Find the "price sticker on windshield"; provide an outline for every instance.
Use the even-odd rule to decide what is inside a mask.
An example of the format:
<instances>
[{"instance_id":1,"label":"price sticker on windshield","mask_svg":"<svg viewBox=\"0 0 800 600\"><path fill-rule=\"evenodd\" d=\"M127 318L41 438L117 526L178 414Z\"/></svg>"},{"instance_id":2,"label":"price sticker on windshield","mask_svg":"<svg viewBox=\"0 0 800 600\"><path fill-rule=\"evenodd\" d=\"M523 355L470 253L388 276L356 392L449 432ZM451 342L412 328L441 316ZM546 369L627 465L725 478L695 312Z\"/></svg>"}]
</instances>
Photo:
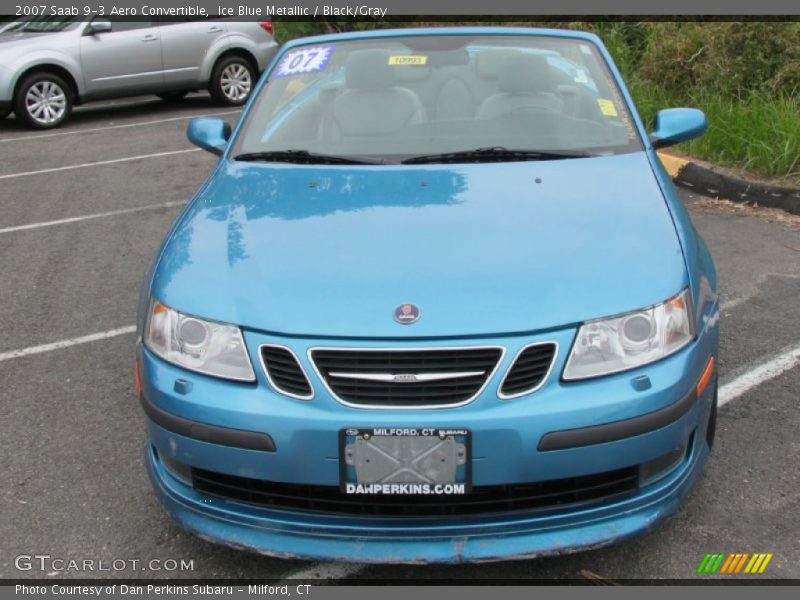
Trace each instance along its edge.
<instances>
[{"instance_id":1,"label":"price sticker on windshield","mask_svg":"<svg viewBox=\"0 0 800 600\"><path fill-rule=\"evenodd\" d=\"M289 51L282 58L276 67L272 77L275 78L313 73L324 70L328 63L334 51L334 45L323 45L319 46L305 47Z\"/></svg>"},{"instance_id":2,"label":"price sticker on windshield","mask_svg":"<svg viewBox=\"0 0 800 600\"><path fill-rule=\"evenodd\" d=\"M417 65L419 66L426 65L428 57L425 55L391 55L388 60L388 65Z\"/></svg>"}]
</instances>

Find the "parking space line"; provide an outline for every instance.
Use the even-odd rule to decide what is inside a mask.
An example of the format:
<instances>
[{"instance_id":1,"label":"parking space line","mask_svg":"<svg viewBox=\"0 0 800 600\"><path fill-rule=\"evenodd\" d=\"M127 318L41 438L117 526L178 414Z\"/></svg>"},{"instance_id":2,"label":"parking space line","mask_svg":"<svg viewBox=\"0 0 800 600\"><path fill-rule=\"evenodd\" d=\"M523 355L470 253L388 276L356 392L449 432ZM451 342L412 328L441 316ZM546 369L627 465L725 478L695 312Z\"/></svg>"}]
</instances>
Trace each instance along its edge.
<instances>
[{"instance_id":1,"label":"parking space line","mask_svg":"<svg viewBox=\"0 0 800 600\"><path fill-rule=\"evenodd\" d=\"M0 143L6 143L20 141L26 141L71 135L126 128L151 125L190 119L197 117L205 117L231 115L240 113L240 110L235 110L194 115L190 115L139 122L107 126L50 133L7 138L0 138Z\"/></svg>"},{"instance_id":2,"label":"parking space line","mask_svg":"<svg viewBox=\"0 0 800 600\"><path fill-rule=\"evenodd\" d=\"M159 204L148 205L144 206L79 216L44 222L40 222L23 225L4 228L0 228L0 234L41 228L102 218L134 213L151 210L154 210L184 205L186 201L172 201Z\"/></svg>"},{"instance_id":3,"label":"parking space line","mask_svg":"<svg viewBox=\"0 0 800 600\"><path fill-rule=\"evenodd\" d=\"M0 175L0 180L51 173L69 170L99 166L159 157L189 153L202 151L198 148L191 148L182 150L170 151L108 160L56 167L34 171L30 171L10 174Z\"/></svg>"},{"instance_id":4,"label":"parking space line","mask_svg":"<svg viewBox=\"0 0 800 600\"><path fill-rule=\"evenodd\" d=\"M110 338L135 332L136 327L133 325L98 333L62 340L56 342L0 353L0 362L27 356L56 350Z\"/></svg>"},{"instance_id":5,"label":"parking space line","mask_svg":"<svg viewBox=\"0 0 800 600\"><path fill-rule=\"evenodd\" d=\"M800 344L783 350L772 359L758 365L744 372L731 381L721 386L719 390L718 403L722 406L739 397L752 389L800 364Z\"/></svg>"}]
</instances>

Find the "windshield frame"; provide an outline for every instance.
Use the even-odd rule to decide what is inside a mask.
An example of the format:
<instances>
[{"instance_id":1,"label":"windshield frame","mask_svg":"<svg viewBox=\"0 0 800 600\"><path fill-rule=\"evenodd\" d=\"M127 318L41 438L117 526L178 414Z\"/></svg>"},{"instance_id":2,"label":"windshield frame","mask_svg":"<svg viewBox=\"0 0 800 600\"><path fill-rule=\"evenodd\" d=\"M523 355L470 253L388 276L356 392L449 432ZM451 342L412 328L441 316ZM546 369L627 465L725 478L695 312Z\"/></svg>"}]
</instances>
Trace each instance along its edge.
<instances>
[{"instance_id":1,"label":"windshield frame","mask_svg":"<svg viewBox=\"0 0 800 600\"><path fill-rule=\"evenodd\" d=\"M596 155L625 154L650 150L650 143L645 128L628 89L611 56L599 37L590 33L567 30L511 27L453 27L449 28L416 28L354 32L299 38L285 44L280 52L274 56L255 88L232 133L221 160L233 160L232 156L253 151L250 149L244 150L241 145L266 86L273 81L276 67L288 52L302 47L334 43L415 37L452 37L465 36L478 40L482 38L546 38L570 41L576 44L586 44L590 47L597 66L601 70L607 84L624 110L630 123L629 146L619 151L620 146L589 148L597 151ZM405 159L414 158L418 155L395 155L369 154L376 164L402 164ZM280 117L287 105L278 107L266 123L270 123ZM553 151L546 148L526 148L518 150L533 151ZM349 158L348 154L341 154L341 158ZM315 148L302 148L313 152ZM360 153L362 159L368 153Z\"/></svg>"}]
</instances>

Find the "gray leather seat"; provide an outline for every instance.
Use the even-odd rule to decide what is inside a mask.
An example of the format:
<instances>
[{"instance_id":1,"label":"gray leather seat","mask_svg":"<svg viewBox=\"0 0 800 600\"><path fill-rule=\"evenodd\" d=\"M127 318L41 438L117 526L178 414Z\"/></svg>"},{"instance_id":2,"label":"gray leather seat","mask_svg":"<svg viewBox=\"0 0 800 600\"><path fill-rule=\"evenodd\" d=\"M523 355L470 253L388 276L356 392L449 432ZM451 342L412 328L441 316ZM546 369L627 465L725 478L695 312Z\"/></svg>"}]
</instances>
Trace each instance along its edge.
<instances>
[{"instance_id":1,"label":"gray leather seat","mask_svg":"<svg viewBox=\"0 0 800 600\"><path fill-rule=\"evenodd\" d=\"M557 94L557 83L544 56L518 54L504 57L500 66L499 83L500 92L489 97L478 107L477 118L490 119L521 109L541 109L561 112L563 104Z\"/></svg>"},{"instance_id":2,"label":"gray leather seat","mask_svg":"<svg viewBox=\"0 0 800 600\"><path fill-rule=\"evenodd\" d=\"M380 136L389 134L424 120L424 109L418 97L411 91L398 85L398 67L389 65L390 54L387 50L357 50L348 57L345 66L345 89L333 102L332 116L338 135L342 137L373 136Z\"/></svg>"}]
</instances>

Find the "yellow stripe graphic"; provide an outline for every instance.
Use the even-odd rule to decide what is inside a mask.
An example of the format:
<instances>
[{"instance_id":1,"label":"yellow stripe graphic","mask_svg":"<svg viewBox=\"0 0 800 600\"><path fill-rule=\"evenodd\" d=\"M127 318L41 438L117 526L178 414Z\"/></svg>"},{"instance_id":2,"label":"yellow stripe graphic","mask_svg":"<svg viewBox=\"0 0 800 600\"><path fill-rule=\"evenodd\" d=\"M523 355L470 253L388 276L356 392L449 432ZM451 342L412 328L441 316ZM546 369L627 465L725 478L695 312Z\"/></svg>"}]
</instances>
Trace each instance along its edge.
<instances>
[{"instance_id":1,"label":"yellow stripe graphic","mask_svg":"<svg viewBox=\"0 0 800 600\"><path fill-rule=\"evenodd\" d=\"M744 573L750 573L752 568L754 564L758 559L759 558L759 554L753 554L751 559L747 565L744 571Z\"/></svg>"},{"instance_id":2,"label":"yellow stripe graphic","mask_svg":"<svg viewBox=\"0 0 800 600\"><path fill-rule=\"evenodd\" d=\"M749 573L756 574L761 566L761 565L764 560L768 555L765 553L755 553L745 569L744 573Z\"/></svg>"},{"instance_id":3,"label":"yellow stripe graphic","mask_svg":"<svg viewBox=\"0 0 800 600\"><path fill-rule=\"evenodd\" d=\"M763 560L766 556L766 554L760 553L758 555L758 559L752 567L750 572L754 574L757 573L760 567Z\"/></svg>"},{"instance_id":4,"label":"yellow stripe graphic","mask_svg":"<svg viewBox=\"0 0 800 600\"><path fill-rule=\"evenodd\" d=\"M767 554L760 568L759 573L763 573L771 560L774 554L770 553L768 554Z\"/></svg>"}]
</instances>

